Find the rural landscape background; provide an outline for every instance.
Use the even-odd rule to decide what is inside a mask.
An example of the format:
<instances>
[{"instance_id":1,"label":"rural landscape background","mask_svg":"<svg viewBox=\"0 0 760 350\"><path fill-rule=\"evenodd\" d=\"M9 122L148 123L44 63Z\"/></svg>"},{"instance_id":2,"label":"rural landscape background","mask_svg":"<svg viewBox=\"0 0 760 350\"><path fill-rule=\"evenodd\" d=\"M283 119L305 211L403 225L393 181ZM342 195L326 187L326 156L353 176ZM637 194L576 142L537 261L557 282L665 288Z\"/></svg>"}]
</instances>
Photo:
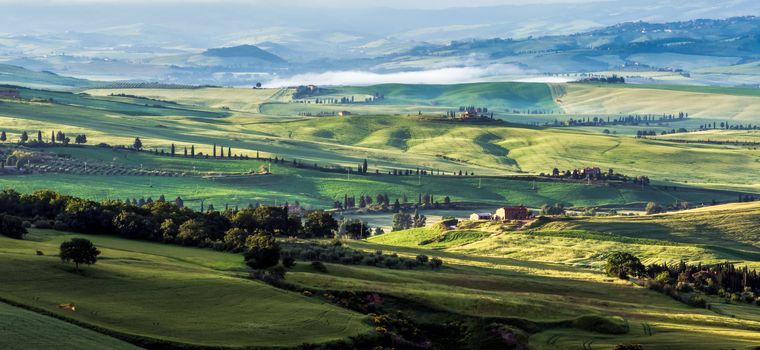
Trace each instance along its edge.
<instances>
[{"instance_id":1,"label":"rural landscape background","mask_svg":"<svg viewBox=\"0 0 760 350\"><path fill-rule=\"evenodd\" d=\"M754 1L519 1L515 0L347 2L188 1L0 1L0 349L760 349L760 63L760 4Z\"/></svg>"}]
</instances>

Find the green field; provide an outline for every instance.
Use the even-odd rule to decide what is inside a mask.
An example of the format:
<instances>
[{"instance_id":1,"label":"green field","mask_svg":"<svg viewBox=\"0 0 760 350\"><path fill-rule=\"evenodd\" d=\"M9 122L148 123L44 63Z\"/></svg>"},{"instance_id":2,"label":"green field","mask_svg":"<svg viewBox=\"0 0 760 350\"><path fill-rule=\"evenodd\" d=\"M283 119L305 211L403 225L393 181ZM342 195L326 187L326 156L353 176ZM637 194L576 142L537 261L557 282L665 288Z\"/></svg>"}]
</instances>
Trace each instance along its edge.
<instances>
[{"instance_id":1,"label":"green field","mask_svg":"<svg viewBox=\"0 0 760 350\"><path fill-rule=\"evenodd\" d=\"M524 124L558 118L689 112L695 118L682 122L690 129L715 118L755 121L759 96L746 89L658 86L622 86L571 84L479 83L455 85L388 85L324 88L321 95L292 100L293 89L204 88L190 89L76 89L77 93L22 88L23 101L0 100L0 127L10 138L0 149L6 158L12 153L28 164L63 163L66 171L0 176L0 187L30 193L41 188L95 200L181 196L189 208L243 206L256 202L272 205L297 202L308 208L328 208L345 196L388 194L391 202L406 195L414 203L420 194L433 194L439 203L447 195L455 205L429 211L429 224L442 215L462 216L471 211L519 203L535 209L545 204L564 203L567 207L636 210L653 201L666 206L685 202L700 208L659 215L567 217L525 230L516 224L468 223L453 231L429 226L345 242L349 248L413 258L420 253L445 260L443 269L403 269L326 263L327 273L319 273L302 260L285 276L292 292L249 279L242 255L96 235L82 235L35 229L23 241L0 237L0 298L33 310L40 310L123 339L138 339L214 347L298 346L304 343L326 343L358 335L375 335L369 316L334 304L327 295L340 292L377 293L389 299L385 311L403 310L418 325L434 327L461 320L469 342L489 321L521 328L533 349L608 349L619 343L642 343L646 349L749 349L760 342L760 307L710 299L711 309L693 308L664 295L603 274L601 269L610 251L629 251L648 263L689 261L708 264L728 261L759 268L760 205L734 202L741 196L760 193L760 154L756 147L672 142L667 138L755 140L753 131L710 131L644 139L630 137L638 130L678 128L677 124L610 127L618 134L603 135L598 128L550 128ZM77 275L55 255L62 240L81 236L92 240L103 253L97 264ZM651 177L651 186L617 182L533 179L556 168L564 170L594 166L626 175ZM86 348L99 335L60 321L1 304L0 313L49 330L49 334L81 333L73 348ZM52 131L87 135L87 146L30 147L16 145L22 130L34 140L39 129L46 143ZM471 105L490 108L502 121L442 120L440 113ZM216 144L252 159L241 160L182 157L185 147L208 155ZM146 150L177 148L178 156L172 157L95 145L129 145L139 136ZM23 337L34 337L34 329L19 330L14 322L0 342L0 347L21 347ZM315 98L365 97L381 94L385 98L369 103L323 105L313 103ZM344 213L387 228L392 213L357 212ZM611 334L579 325L591 315L626 332ZM424 169L436 175L394 176L387 172L402 169ZM314 117L303 114L349 110L353 116ZM136 169L163 171L165 176L134 175ZM367 159L369 174L359 176L354 169ZM76 313L56 308L61 303L76 303ZM285 164L269 163L268 157L286 158ZM113 348L129 346L109 337ZM513 111L539 110L548 114L526 114Z\"/></svg>"},{"instance_id":2,"label":"green field","mask_svg":"<svg viewBox=\"0 0 760 350\"><path fill-rule=\"evenodd\" d=\"M0 236L0 253L3 282L0 286L0 297L94 326L122 334L196 345L237 347L246 346L294 346L305 342L323 343L369 332L370 328L362 315L247 279L242 256L194 248L187 248L98 236L69 235L33 230L31 240L17 241ZM56 255L59 243L74 236L88 237L103 251L97 265L85 269L82 274L74 273L71 266L62 265ZM55 306L73 302L77 307L76 312L61 310ZM42 251L45 256L36 256L36 250Z\"/></svg>"},{"instance_id":3,"label":"green field","mask_svg":"<svg viewBox=\"0 0 760 350\"><path fill-rule=\"evenodd\" d=\"M138 350L138 347L98 333L51 317L45 316L0 302L0 347L7 350L38 349L59 349L63 350L98 349L107 350L111 349L120 350Z\"/></svg>"}]
</instances>

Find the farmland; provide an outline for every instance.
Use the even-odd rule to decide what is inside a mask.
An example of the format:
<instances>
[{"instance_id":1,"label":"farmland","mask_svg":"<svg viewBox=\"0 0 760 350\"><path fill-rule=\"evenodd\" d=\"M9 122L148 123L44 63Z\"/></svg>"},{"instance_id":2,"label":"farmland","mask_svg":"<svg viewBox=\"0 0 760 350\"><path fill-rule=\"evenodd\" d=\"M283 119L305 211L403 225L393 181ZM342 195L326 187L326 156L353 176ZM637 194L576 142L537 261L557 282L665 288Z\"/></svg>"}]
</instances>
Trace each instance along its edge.
<instances>
[{"instance_id":1,"label":"farmland","mask_svg":"<svg viewBox=\"0 0 760 350\"><path fill-rule=\"evenodd\" d=\"M443 268L382 266L325 259L321 272L307 259L298 259L285 275L284 284L268 284L251 277L242 255L224 250L220 238L199 248L171 244L172 235L142 241L96 232L37 228L37 215L21 218L32 226L22 241L0 236L0 298L27 310L0 304L0 313L42 325L52 334L82 333L81 348L94 341L113 342L113 348L152 344L198 347L297 347L303 344L331 344L357 336L372 340L385 330L371 314L345 300L378 296L387 302L375 311L390 314L400 311L424 334L460 348L485 348L495 325L536 349L607 349L622 343L641 343L646 349L667 346L674 349L748 348L760 341L760 307L708 295L709 308L697 308L632 282L607 276L602 270L611 252L628 251L646 263L714 264L728 261L758 269L758 202L736 203L739 199L760 194L760 150L748 145L672 142L680 139L755 140L754 131L714 130L635 139L635 131L684 125L692 130L705 121L750 121L759 96L746 89L574 84L489 83L449 85L393 85L326 87L318 94L294 97L295 89L191 88L108 88L78 83L65 91L21 88L22 100L0 99L0 129L8 134L0 149L3 158L31 171L0 176L0 187L28 194L43 189L105 203L110 200L182 198L187 208L205 212L212 204L227 221L235 210L258 204L332 210L350 197L387 195L389 202L412 207L426 194L436 198L420 211L429 214L428 225L359 239L344 239L341 246L392 261L424 255L444 260ZM462 223L457 227L441 228L432 218L467 215L470 211L522 204L534 209L559 202L573 212L536 223ZM613 117L621 113L677 113L683 110L698 118L670 123L610 126L611 134L594 127L553 127L533 125L538 121L583 117ZM61 242L75 237L88 238L103 252L97 263L76 273L58 257ZM337 209L335 217L370 219L370 226L390 228L394 212L378 207ZM561 171L587 168L628 176L627 181L544 176L556 168ZM469 121L442 116L463 106L487 107L495 116ZM281 245L306 243L338 248L327 239L285 237L282 233L276 239ZM49 142L58 130L71 138L86 133L87 143L79 145ZM637 215L652 201L673 212L654 215ZM0 346L19 347L22 338L34 336L11 327L14 336ZM75 302L76 313L55 307ZM321 103L326 99L342 99L358 103ZM110 216L100 227L116 228ZM647 185L633 179L642 176L652 179ZM48 227L63 222L52 215ZM132 147L139 136L143 150ZM23 131L30 139L19 145ZM367 172L357 171L366 159ZM57 317L46 319L32 310Z\"/></svg>"}]
</instances>

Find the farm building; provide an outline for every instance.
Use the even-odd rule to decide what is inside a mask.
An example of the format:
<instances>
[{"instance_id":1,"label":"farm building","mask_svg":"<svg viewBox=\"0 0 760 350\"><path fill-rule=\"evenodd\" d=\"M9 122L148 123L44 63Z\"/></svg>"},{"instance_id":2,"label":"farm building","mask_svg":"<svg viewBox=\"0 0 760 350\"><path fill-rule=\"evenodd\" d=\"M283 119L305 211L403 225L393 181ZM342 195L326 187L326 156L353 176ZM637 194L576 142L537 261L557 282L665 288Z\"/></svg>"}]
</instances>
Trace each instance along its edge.
<instances>
[{"instance_id":1,"label":"farm building","mask_svg":"<svg viewBox=\"0 0 760 350\"><path fill-rule=\"evenodd\" d=\"M492 215L489 213L472 213L469 218L474 221L483 220L490 220L492 219Z\"/></svg>"},{"instance_id":2,"label":"farm building","mask_svg":"<svg viewBox=\"0 0 760 350\"><path fill-rule=\"evenodd\" d=\"M341 116L347 116L351 115L351 112L347 111L342 111L338 112L338 115Z\"/></svg>"},{"instance_id":3,"label":"farm building","mask_svg":"<svg viewBox=\"0 0 760 350\"><path fill-rule=\"evenodd\" d=\"M5 98L20 99L21 97L20 92L18 89L10 88L1 88L0 86L0 98Z\"/></svg>"},{"instance_id":4,"label":"farm building","mask_svg":"<svg viewBox=\"0 0 760 350\"><path fill-rule=\"evenodd\" d=\"M497 209L494 215L494 220L500 221L513 220L521 220L528 219L531 215L530 211L526 207L521 205L521 206L502 207Z\"/></svg>"}]
</instances>

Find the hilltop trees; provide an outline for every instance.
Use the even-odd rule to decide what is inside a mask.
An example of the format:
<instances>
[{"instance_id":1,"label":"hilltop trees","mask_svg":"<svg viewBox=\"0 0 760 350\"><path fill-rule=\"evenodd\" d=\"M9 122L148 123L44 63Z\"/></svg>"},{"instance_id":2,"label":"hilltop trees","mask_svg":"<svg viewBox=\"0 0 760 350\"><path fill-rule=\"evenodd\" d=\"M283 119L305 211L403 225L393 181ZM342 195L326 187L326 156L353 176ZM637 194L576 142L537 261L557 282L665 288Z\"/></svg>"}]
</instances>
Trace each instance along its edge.
<instances>
[{"instance_id":1,"label":"hilltop trees","mask_svg":"<svg viewBox=\"0 0 760 350\"><path fill-rule=\"evenodd\" d=\"M97 257L101 252L89 240L80 238L75 238L64 242L60 246L60 258L62 262L74 262L76 271L79 271L79 265L84 264L91 265L96 263Z\"/></svg>"}]
</instances>

